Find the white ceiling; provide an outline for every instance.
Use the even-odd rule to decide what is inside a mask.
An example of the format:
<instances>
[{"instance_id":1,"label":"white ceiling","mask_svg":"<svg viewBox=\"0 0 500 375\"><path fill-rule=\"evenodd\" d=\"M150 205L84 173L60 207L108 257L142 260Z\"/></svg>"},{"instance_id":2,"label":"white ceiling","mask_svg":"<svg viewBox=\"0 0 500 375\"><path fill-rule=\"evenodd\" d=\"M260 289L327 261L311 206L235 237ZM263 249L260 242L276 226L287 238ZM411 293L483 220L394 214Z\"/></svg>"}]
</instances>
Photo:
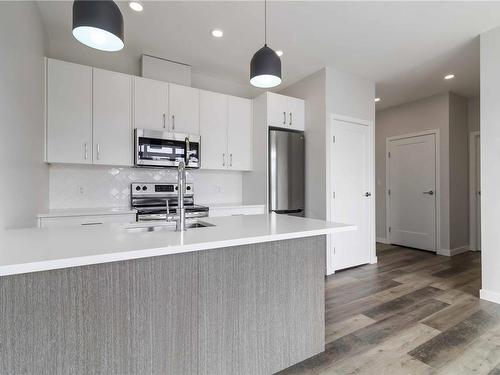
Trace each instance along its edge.
<instances>
[{"instance_id":1,"label":"white ceiling","mask_svg":"<svg viewBox=\"0 0 500 375\"><path fill-rule=\"evenodd\" d=\"M377 94L382 98L376 108L382 108L449 90L465 96L473 96L479 94L479 34L500 24L500 2L354 2L270 1L268 5L268 44L275 49L282 49L285 53L282 59L284 87L326 66L331 66L375 81ZM187 63L196 71L241 83L248 82L249 63L253 53L263 45L263 2L189 1L172 2L160 1L145 1L143 13L136 13L129 9L126 2L119 2L125 21L125 48L117 56L137 57L145 53ZM40 1L39 5L50 39L63 42L71 40L71 1ZM212 38L209 31L216 27L224 29L224 36L221 40ZM441 77L452 71L456 76L455 80L445 81Z\"/></svg>"}]
</instances>

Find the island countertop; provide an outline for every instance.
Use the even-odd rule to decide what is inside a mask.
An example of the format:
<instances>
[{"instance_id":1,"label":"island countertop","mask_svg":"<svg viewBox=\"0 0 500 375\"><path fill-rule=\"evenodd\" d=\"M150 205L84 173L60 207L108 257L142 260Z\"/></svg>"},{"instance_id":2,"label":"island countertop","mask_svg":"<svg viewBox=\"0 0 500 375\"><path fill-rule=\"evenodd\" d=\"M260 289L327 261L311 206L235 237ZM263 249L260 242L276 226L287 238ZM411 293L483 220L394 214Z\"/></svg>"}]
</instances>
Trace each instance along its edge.
<instances>
[{"instance_id":1,"label":"island countertop","mask_svg":"<svg viewBox=\"0 0 500 375\"><path fill-rule=\"evenodd\" d=\"M104 224L95 226L13 229L0 232L0 276L10 275L126 260L204 250L257 243L321 235L357 229L354 225L328 222L319 220L272 214L208 218L202 220L215 226L190 229L184 232L162 230L155 232L135 232L125 229L132 224Z\"/></svg>"}]
</instances>

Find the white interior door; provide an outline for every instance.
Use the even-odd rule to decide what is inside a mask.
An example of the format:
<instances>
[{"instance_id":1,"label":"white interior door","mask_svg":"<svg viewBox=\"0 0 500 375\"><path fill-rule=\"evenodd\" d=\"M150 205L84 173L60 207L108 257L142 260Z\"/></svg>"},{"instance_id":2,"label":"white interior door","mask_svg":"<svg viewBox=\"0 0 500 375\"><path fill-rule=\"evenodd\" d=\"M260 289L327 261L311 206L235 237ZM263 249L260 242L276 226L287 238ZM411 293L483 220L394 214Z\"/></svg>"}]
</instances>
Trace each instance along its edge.
<instances>
[{"instance_id":1,"label":"white interior door","mask_svg":"<svg viewBox=\"0 0 500 375\"><path fill-rule=\"evenodd\" d=\"M388 150L388 216L388 234L390 243L431 251L436 251L436 198L437 194L436 187L436 143L435 134L428 134L400 139L390 140Z\"/></svg>"},{"instance_id":2,"label":"white interior door","mask_svg":"<svg viewBox=\"0 0 500 375\"><path fill-rule=\"evenodd\" d=\"M373 198L371 188L372 143L371 128L367 126L338 120L334 120L333 130L334 140L331 159L331 185L333 189L334 198L332 202L330 215L331 221L353 224L359 228L355 231L334 234L331 238L331 245L333 252L333 261L335 270L356 266L370 262L371 241L372 211L373 207L372 202Z\"/></svg>"},{"instance_id":3,"label":"white interior door","mask_svg":"<svg viewBox=\"0 0 500 375\"><path fill-rule=\"evenodd\" d=\"M475 193L477 198L476 199L476 247L479 251L481 248L481 186L480 163L480 135L478 134L475 138L475 165L476 179L475 177L476 188Z\"/></svg>"}]
</instances>

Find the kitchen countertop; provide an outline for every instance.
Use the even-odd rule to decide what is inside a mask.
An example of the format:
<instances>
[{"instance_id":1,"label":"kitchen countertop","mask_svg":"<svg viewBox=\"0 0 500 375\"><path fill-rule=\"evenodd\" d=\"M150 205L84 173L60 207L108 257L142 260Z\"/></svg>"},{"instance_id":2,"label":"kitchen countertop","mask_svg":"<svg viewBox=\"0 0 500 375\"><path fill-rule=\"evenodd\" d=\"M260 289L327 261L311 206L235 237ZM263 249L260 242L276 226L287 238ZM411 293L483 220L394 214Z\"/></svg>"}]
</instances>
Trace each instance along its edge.
<instances>
[{"instance_id":1,"label":"kitchen countertop","mask_svg":"<svg viewBox=\"0 0 500 375\"><path fill-rule=\"evenodd\" d=\"M134 214L138 211L129 207L105 207L103 208L81 208L59 209L52 209L47 212L38 214L37 217L39 218L62 217L85 216L108 215L130 214Z\"/></svg>"},{"instance_id":2,"label":"kitchen countertop","mask_svg":"<svg viewBox=\"0 0 500 375\"><path fill-rule=\"evenodd\" d=\"M102 263L211 249L327 234L357 229L353 225L334 223L319 220L272 214L208 218L200 220L216 226L190 229L182 233L168 230L162 230L154 232L131 232L124 228L132 226L148 226L144 224L108 224L84 227L80 226L66 227L13 229L0 232L0 276L9 275Z\"/></svg>"}]
</instances>

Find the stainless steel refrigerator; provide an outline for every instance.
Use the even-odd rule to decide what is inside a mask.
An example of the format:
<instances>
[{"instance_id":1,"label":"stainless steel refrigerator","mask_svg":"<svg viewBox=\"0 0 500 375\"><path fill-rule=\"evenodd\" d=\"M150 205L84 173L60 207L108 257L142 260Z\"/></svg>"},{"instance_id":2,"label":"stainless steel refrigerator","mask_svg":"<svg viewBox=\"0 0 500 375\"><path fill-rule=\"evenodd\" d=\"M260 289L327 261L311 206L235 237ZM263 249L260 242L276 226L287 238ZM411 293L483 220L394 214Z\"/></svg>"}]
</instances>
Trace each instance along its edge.
<instances>
[{"instance_id":1,"label":"stainless steel refrigerator","mask_svg":"<svg viewBox=\"0 0 500 375\"><path fill-rule=\"evenodd\" d=\"M305 182L304 169L304 159L305 155L304 132L291 131L284 129L270 128L269 133L269 151L268 155L269 173L269 210L281 214L288 214L296 216L304 216L304 186Z\"/></svg>"}]
</instances>

